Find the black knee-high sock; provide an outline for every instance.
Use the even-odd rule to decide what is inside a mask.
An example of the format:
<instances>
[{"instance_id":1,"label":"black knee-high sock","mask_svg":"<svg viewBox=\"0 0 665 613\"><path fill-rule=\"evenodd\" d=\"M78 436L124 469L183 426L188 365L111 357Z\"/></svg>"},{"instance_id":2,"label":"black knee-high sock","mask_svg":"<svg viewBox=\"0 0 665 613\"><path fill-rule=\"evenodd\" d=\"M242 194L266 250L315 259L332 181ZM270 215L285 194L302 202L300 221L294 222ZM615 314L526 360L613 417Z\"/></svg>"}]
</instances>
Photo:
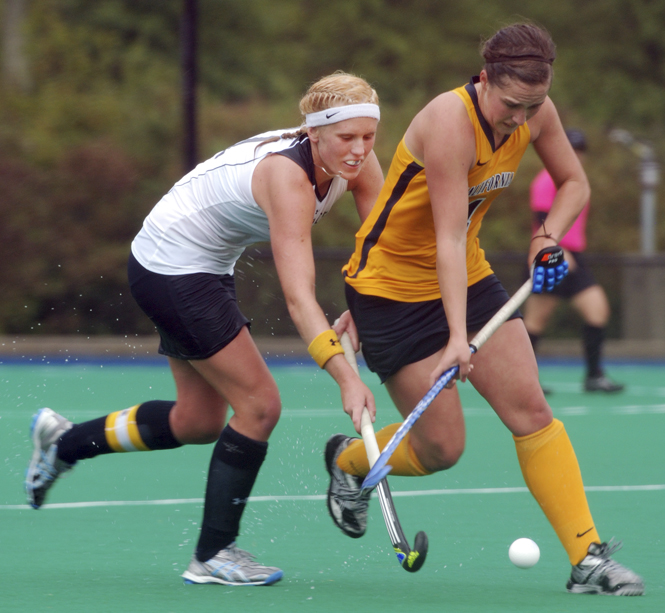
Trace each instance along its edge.
<instances>
[{"instance_id":1,"label":"black knee-high sock","mask_svg":"<svg viewBox=\"0 0 665 613\"><path fill-rule=\"evenodd\" d=\"M203 520L196 552L197 559L202 562L208 560L235 540L239 532L241 518L258 473L267 453L268 443L251 439L237 432L227 425L223 431L214 449L210 464L205 499Z\"/></svg>"},{"instance_id":2,"label":"black knee-high sock","mask_svg":"<svg viewBox=\"0 0 665 613\"><path fill-rule=\"evenodd\" d=\"M593 326L585 324L583 328L583 341L588 377L596 377L602 375L602 369L600 365L602 350L605 337L605 328Z\"/></svg>"},{"instance_id":3,"label":"black knee-high sock","mask_svg":"<svg viewBox=\"0 0 665 613\"><path fill-rule=\"evenodd\" d=\"M98 455L131 450L119 448L116 440L110 439L107 429L107 422L110 416L106 416L75 425L70 430L63 434L58 443L58 457L62 460L72 464L78 460L93 458ZM169 424L169 414L175 403L171 401L154 400L143 403L136 409L135 420L137 432L143 449L150 450L172 449L181 446L172 433Z\"/></svg>"}]
</instances>

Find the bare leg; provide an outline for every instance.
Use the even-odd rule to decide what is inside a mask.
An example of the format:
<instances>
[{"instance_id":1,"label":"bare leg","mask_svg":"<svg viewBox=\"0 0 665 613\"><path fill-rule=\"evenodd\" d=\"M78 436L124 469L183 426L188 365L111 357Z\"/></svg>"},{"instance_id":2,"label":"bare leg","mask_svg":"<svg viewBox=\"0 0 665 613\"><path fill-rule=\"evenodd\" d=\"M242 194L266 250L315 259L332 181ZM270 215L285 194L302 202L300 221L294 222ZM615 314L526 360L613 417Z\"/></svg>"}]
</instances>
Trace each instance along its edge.
<instances>
[{"instance_id":1,"label":"bare leg","mask_svg":"<svg viewBox=\"0 0 665 613\"><path fill-rule=\"evenodd\" d=\"M411 430L411 444L422 465L431 472L444 470L453 466L462 454L465 446L465 427L462 409L457 389L453 387L442 391L423 414ZM401 369L385 383L393 401L404 418L409 414L429 389L429 377L440 357L442 351L419 362L410 364Z\"/></svg>"},{"instance_id":2,"label":"bare leg","mask_svg":"<svg viewBox=\"0 0 665 613\"><path fill-rule=\"evenodd\" d=\"M229 423L237 432L258 441L267 441L279 418L281 406L278 389L274 380L247 329L243 328L236 338L222 350L208 359L186 362L171 359L170 364L177 386L177 400L171 416L171 426L176 437L183 442L212 442L217 440L225 422L228 403L232 406L234 413Z\"/></svg>"},{"instance_id":3,"label":"bare leg","mask_svg":"<svg viewBox=\"0 0 665 613\"><path fill-rule=\"evenodd\" d=\"M474 368L469 378L473 385L486 399L509 430L516 436L524 436L542 429L552 421L552 412L544 397L542 390L538 382L538 368L528 335L522 321L515 318L502 325L473 358Z\"/></svg>"},{"instance_id":4,"label":"bare leg","mask_svg":"<svg viewBox=\"0 0 665 613\"><path fill-rule=\"evenodd\" d=\"M256 478L267 452L267 441L279 418L281 407L278 389L274 380L245 326L232 342L210 358L190 361L170 360L177 388L177 401L171 415L171 426L176 437L183 442L210 442L217 440L210 463L205 499L203 520L196 553L198 563L206 562L234 542L240 530L240 521ZM224 428L228 404L233 408L233 415Z\"/></svg>"},{"instance_id":5,"label":"bare leg","mask_svg":"<svg viewBox=\"0 0 665 613\"><path fill-rule=\"evenodd\" d=\"M610 313L610 309L606 294L600 285L594 285L573 296L571 301L572 305L581 316L587 325L604 328L609 321Z\"/></svg>"},{"instance_id":6,"label":"bare leg","mask_svg":"<svg viewBox=\"0 0 665 613\"><path fill-rule=\"evenodd\" d=\"M525 303L524 310L524 324L529 333L536 336L542 335L551 317L559 304L560 300L557 296L538 294L532 294Z\"/></svg>"}]
</instances>

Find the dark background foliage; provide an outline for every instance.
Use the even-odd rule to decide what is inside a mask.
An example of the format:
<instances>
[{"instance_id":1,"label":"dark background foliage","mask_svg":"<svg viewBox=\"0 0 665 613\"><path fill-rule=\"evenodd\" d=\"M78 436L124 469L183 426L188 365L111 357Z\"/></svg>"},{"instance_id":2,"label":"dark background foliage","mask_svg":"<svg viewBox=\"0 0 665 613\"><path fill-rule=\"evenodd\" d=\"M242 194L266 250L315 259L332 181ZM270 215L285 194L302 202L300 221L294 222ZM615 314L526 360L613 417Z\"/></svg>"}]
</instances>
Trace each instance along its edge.
<instances>
[{"instance_id":1,"label":"dark background foliage","mask_svg":"<svg viewBox=\"0 0 665 613\"><path fill-rule=\"evenodd\" d=\"M126 287L125 264L130 242L150 209L183 173L180 35L183 0L4 0L3 78L0 101L0 333L76 333L95 334L152 332L150 322L136 309ZM384 169L411 117L429 98L465 82L480 69L479 43L501 26L523 19L531 19L549 29L559 47L552 96L566 125L584 128L591 144L587 168L593 190L589 240L590 252L632 253L639 249L639 187L636 156L607 138L610 128L619 127L649 141L661 156L665 142L665 0L593 0L552 2L543 0L329 0L199 0L199 156L201 160L238 140L267 129L299 125L297 102L311 81L340 68L364 76L375 86L382 100L382 119L376 149ZM481 231L482 244L489 252L524 252L529 236L528 183L542 165L532 151L527 154L514 184L494 206ZM314 231L316 246L349 249L358 222L348 197ZM11 62L7 15L19 6L21 18L11 26L20 33L22 68ZM267 299L250 283L247 301L260 305ZM251 260L243 260L239 277L251 279ZM665 239L665 226L659 214L658 236Z\"/></svg>"}]
</instances>

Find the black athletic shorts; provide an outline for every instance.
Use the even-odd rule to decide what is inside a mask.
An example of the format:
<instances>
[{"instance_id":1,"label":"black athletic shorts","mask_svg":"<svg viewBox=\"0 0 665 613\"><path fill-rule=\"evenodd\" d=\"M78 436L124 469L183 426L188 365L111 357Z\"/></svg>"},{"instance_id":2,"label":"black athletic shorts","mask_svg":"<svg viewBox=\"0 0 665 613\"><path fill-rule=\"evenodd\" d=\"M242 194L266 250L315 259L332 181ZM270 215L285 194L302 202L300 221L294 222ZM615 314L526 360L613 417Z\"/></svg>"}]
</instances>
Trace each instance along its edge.
<instances>
[{"instance_id":1,"label":"black athletic shorts","mask_svg":"<svg viewBox=\"0 0 665 613\"><path fill-rule=\"evenodd\" d=\"M570 299L588 288L597 284L597 282L586 262L582 253L569 251L576 265L575 270L568 273L559 285L555 286L551 292L544 292L543 295L551 295L566 299ZM525 268L525 280L529 275L529 271Z\"/></svg>"},{"instance_id":2,"label":"black athletic shorts","mask_svg":"<svg viewBox=\"0 0 665 613\"><path fill-rule=\"evenodd\" d=\"M163 275L146 270L131 253L128 264L128 277L132 295L141 308L155 324L160 336L159 353L171 357L186 360L204 359L212 356L232 341L249 321L239 310L236 298L234 277L230 275L219 275L204 273L196 273L181 275Z\"/></svg>"},{"instance_id":3,"label":"black athletic shorts","mask_svg":"<svg viewBox=\"0 0 665 613\"><path fill-rule=\"evenodd\" d=\"M406 365L427 358L440 350L447 344L450 333L441 299L411 303L395 301L381 297L361 294L346 284L346 299L358 331L364 357L370 370L378 374L382 383ZM474 332L479 331L508 300L509 296L495 275L490 275L467 289L467 331ZM520 311L516 311L509 319L521 317Z\"/></svg>"}]
</instances>

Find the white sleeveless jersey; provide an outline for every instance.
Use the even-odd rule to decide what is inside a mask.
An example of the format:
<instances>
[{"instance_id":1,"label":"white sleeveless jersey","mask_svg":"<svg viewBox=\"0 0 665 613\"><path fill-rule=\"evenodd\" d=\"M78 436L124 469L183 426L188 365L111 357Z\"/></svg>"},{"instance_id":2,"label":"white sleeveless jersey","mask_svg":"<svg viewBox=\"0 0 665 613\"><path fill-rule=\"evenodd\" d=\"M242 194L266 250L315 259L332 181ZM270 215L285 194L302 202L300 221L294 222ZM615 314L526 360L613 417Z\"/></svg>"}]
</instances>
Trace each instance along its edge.
<instances>
[{"instance_id":1,"label":"white sleeveless jersey","mask_svg":"<svg viewBox=\"0 0 665 613\"><path fill-rule=\"evenodd\" d=\"M316 201L313 223L317 223L347 190L347 181L339 177L333 179L326 195L322 198L316 188L311 146L307 135L283 139L257 147L262 141L297 129L268 132L238 143L200 164L178 182L157 204L145 219L143 226L131 245L132 254L146 269L160 274L175 275L202 272L214 274L233 274L235 263L248 245L270 239L269 223L266 215L256 202L251 191L252 176L258 163L270 154L284 155L303 168L309 177Z\"/></svg>"}]
</instances>

